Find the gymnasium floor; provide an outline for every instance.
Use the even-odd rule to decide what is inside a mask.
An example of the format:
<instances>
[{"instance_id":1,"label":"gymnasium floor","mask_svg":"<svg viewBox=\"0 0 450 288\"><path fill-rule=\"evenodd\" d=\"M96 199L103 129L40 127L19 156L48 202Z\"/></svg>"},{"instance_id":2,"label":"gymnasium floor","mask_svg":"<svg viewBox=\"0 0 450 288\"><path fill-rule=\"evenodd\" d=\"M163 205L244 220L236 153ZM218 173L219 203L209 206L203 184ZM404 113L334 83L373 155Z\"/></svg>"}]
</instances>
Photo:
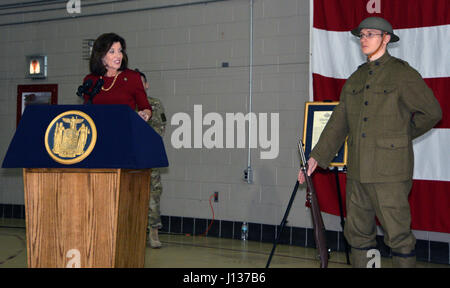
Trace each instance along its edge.
<instances>
[{"instance_id":1,"label":"gymnasium floor","mask_svg":"<svg viewBox=\"0 0 450 288\"><path fill-rule=\"evenodd\" d=\"M164 247L157 249L146 248L145 268L264 268L267 262L272 247L272 243L265 243L221 238L167 234L163 234L159 236ZM6 222L0 220L0 268L27 268L25 228L22 220L10 219ZM319 262L315 259L316 249L285 245L278 245L270 266L272 268L319 268ZM333 252L329 261L329 268L350 268L346 263L345 253ZM430 268L435 267L450 268L450 265L443 265L424 262L417 262L417 268ZM391 259L382 257L381 267L392 267Z\"/></svg>"}]
</instances>

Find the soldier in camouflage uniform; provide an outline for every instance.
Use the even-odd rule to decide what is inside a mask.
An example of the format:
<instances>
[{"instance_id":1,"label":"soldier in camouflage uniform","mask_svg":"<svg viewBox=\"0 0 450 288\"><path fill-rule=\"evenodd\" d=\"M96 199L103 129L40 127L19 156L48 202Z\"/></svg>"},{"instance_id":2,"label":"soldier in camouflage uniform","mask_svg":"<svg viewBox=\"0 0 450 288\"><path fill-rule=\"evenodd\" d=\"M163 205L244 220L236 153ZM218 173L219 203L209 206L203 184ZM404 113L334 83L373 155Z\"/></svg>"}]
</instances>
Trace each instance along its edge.
<instances>
[{"instance_id":1,"label":"soldier in camouflage uniform","mask_svg":"<svg viewBox=\"0 0 450 288\"><path fill-rule=\"evenodd\" d=\"M391 56L387 51L387 43L399 41L399 37L394 34L390 23L381 17L370 17L364 20L351 33L360 38L361 51L367 56L367 62L359 66L346 82L341 92L340 102L335 108L329 121L323 131L318 142L310 154L308 174L312 174L317 166L326 169L348 135L348 151L346 198L347 218L344 234L351 247L352 263L353 267L366 267L368 260L367 251L376 247L376 228L375 215L379 220L384 231L384 241L392 250L393 267L414 267L416 259L415 254L415 246L416 240L411 230L411 218L408 197L412 186L413 164L414 160L412 140L428 131L441 119L442 113L439 103L418 72L405 61ZM298 179L301 184L305 181L304 175L300 171Z\"/></svg>"},{"instance_id":2,"label":"soldier in camouflage uniform","mask_svg":"<svg viewBox=\"0 0 450 288\"><path fill-rule=\"evenodd\" d=\"M152 248L158 248L162 246L158 236L158 229L162 229L162 225L160 215L160 200L162 189L161 177L159 168L153 168L151 171L151 188L149 208L148 219L148 229L149 233L148 238L148 242ZM147 98L152 108L152 117L146 122L162 137L164 136L166 123L166 119L163 106L159 98L149 97ZM144 87L148 92L149 86L145 74L136 69L136 71L140 73Z\"/></svg>"}]
</instances>

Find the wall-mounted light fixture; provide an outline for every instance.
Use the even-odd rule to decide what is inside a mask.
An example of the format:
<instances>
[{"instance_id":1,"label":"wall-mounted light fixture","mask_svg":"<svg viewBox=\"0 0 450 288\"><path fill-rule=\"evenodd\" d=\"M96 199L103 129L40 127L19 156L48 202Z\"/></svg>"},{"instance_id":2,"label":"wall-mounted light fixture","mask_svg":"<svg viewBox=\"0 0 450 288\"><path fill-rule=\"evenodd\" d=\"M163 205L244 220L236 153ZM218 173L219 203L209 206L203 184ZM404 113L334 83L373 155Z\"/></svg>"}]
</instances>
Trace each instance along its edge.
<instances>
[{"instance_id":1,"label":"wall-mounted light fixture","mask_svg":"<svg viewBox=\"0 0 450 288\"><path fill-rule=\"evenodd\" d=\"M26 76L27 78L38 79L45 79L47 76L47 56L43 55L32 55L30 56L26 56Z\"/></svg>"}]
</instances>

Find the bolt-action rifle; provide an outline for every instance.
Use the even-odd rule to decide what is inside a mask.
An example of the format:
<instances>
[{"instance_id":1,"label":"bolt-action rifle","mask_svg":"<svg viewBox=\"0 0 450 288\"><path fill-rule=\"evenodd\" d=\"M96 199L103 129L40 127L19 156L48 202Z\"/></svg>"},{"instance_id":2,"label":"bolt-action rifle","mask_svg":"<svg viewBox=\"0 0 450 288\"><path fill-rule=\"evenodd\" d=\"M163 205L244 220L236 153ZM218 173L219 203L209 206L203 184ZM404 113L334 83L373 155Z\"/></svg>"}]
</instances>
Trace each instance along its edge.
<instances>
[{"instance_id":1,"label":"bolt-action rifle","mask_svg":"<svg viewBox=\"0 0 450 288\"><path fill-rule=\"evenodd\" d=\"M298 147L301 159L301 164L300 168L303 173L305 177L307 188L307 200L310 205L312 220L313 224L314 236L316 247L319 253L320 264L320 268L327 268L329 255L327 245L325 233L325 229L317 198L317 195L313 185L311 177L307 175L308 168L308 164L304 153L302 141L298 142Z\"/></svg>"}]
</instances>

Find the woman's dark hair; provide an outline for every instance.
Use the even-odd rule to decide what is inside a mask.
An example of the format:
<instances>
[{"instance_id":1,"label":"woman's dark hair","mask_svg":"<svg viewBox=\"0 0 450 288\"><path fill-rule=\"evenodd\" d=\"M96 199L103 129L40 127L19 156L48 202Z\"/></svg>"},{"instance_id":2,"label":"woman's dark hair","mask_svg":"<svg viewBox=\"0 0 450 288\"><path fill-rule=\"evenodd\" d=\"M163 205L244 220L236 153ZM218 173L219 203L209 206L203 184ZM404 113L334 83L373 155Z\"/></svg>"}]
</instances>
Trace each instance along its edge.
<instances>
[{"instance_id":1,"label":"woman's dark hair","mask_svg":"<svg viewBox=\"0 0 450 288\"><path fill-rule=\"evenodd\" d=\"M121 43L123 57L121 67L117 70L122 71L128 68L128 58L126 52L126 43L124 39L118 35L114 33L107 33L101 35L95 40L92 51L89 64L90 72L96 75L103 76L106 72L106 68L103 63L102 60L113 44L117 42Z\"/></svg>"}]
</instances>

